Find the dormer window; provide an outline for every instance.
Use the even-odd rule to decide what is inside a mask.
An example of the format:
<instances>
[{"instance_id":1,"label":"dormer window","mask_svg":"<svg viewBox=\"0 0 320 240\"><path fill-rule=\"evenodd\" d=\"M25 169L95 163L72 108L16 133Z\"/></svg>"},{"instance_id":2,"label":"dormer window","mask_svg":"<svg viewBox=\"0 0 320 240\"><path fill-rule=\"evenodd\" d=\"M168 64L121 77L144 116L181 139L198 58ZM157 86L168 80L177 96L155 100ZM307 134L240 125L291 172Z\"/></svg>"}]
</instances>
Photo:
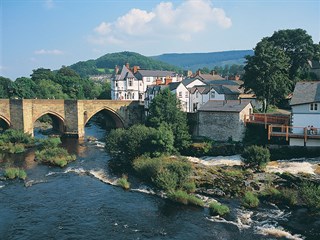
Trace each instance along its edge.
<instances>
[{"instance_id":1,"label":"dormer window","mask_svg":"<svg viewBox=\"0 0 320 240\"><path fill-rule=\"evenodd\" d=\"M310 111L317 111L318 109L318 104L316 103L311 103L310 106Z\"/></svg>"},{"instance_id":2,"label":"dormer window","mask_svg":"<svg viewBox=\"0 0 320 240\"><path fill-rule=\"evenodd\" d=\"M211 98L215 98L215 91L211 91Z\"/></svg>"},{"instance_id":3,"label":"dormer window","mask_svg":"<svg viewBox=\"0 0 320 240\"><path fill-rule=\"evenodd\" d=\"M128 80L128 85L131 86L133 85L133 80L134 79L130 78Z\"/></svg>"}]
</instances>

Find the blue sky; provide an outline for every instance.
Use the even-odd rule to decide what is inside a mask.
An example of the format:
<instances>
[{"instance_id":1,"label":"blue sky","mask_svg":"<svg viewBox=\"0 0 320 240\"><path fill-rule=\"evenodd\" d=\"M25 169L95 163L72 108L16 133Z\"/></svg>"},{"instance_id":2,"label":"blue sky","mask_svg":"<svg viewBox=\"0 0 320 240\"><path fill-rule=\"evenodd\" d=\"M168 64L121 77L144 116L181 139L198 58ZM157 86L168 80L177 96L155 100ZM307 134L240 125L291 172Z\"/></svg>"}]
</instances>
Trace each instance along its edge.
<instances>
[{"instance_id":1,"label":"blue sky","mask_svg":"<svg viewBox=\"0 0 320 240\"><path fill-rule=\"evenodd\" d=\"M96 58L108 53L124 51L133 51L148 56L171 53L210 52L230 50L241 50L252 49L263 37L271 36L276 30L300 28L305 29L312 37L314 42L320 42L320 0L222 0L218 1L210 0L174 0L168 1L146 0L6 0L0 0L0 75L14 80L19 77L29 77L33 70L42 67L54 70L59 68L63 65L70 65L76 62Z\"/></svg>"}]
</instances>

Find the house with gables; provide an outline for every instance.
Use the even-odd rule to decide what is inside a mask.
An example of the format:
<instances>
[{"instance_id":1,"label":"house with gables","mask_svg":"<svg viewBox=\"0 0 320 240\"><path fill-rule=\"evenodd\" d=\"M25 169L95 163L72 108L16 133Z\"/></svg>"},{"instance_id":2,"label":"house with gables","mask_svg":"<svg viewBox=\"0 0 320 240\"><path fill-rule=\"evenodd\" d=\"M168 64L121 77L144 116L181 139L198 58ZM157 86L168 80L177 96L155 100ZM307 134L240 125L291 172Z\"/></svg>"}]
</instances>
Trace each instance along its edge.
<instances>
[{"instance_id":1,"label":"house with gables","mask_svg":"<svg viewBox=\"0 0 320 240\"><path fill-rule=\"evenodd\" d=\"M290 145L301 146L320 146L320 81L305 81L301 82L297 82L292 97L290 104L292 109L292 127L290 127L288 135Z\"/></svg>"},{"instance_id":2,"label":"house with gables","mask_svg":"<svg viewBox=\"0 0 320 240\"><path fill-rule=\"evenodd\" d=\"M160 85L162 84L167 85L172 82L178 82L182 80L182 76L172 71L150 70L145 70L141 69L137 66L135 66L131 69L128 63L122 67L121 72L117 66L115 68L115 73L111 80L111 98L114 100L137 100L144 101L145 97L145 93L148 86L153 85Z\"/></svg>"}]
</instances>

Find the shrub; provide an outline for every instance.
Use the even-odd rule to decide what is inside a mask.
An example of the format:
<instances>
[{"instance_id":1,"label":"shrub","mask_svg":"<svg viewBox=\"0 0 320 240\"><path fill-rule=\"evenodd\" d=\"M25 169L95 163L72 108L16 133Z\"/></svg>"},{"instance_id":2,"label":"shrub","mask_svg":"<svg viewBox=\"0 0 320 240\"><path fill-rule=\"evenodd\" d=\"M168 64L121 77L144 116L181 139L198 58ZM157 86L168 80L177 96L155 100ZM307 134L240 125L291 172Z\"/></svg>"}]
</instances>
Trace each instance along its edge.
<instances>
[{"instance_id":1,"label":"shrub","mask_svg":"<svg viewBox=\"0 0 320 240\"><path fill-rule=\"evenodd\" d=\"M186 151L186 154L193 156L200 157L200 156L204 156L208 154L212 146L211 143L207 142L202 142L198 143L194 143L190 144L190 145Z\"/></svg>"},{"instance_id":2,"label":"shrub","mask_svg":"<svg viewBox=\"0 0 320 240\"><path fill-rule=\"evenodd\" d=\"M281 190L280 194L280 198L282 201L282 202L291 206L297 205L298 201L298 191L294 189L286 188L285 188Z\"/></svg>"},{"instance_id":3,"label":"shrub","mask_svg":"<svg viewBox=\"0 0 320 240\"><path fill-rule=\"evenodd\" d=\"M194 181L187 181L183 183L182 188L184 190L188 193L192 193L195 192L196 188L196 185Z\"/></svg>"},{"instance_id":4,"label":"shrub","mask_svg":"<svg viewBox=\"0 0 320 240\"><path fill-rule=\"evenodd\" d=\"M269 149L254 145L252 146L246 147L241 155L242 160L246 167L250 168L259 169L263 169L270 160L270 154Z\"/></svg>"},{"instance_id":5,"label":"shrub","mask_svg":"<svg viewBox=\"0 0 320 240\"><path fill-rule=\"evenodd\" d=\"M184 191L180 190L175 191L171 192L168 194L168 198L176 202L178 202L186 205L190 204L198 206L204 206L204 204L202 200L193 195L190 195Z\"/></svg>"},{"instance_id":6,"label":"shrub","mask_svg":"<svg viewBox=\"0 0 320 240\"><path fill-rule=\"evenodd\" d=\"M7 178L12 179L19 178L24 180L27 176L26 172L22 169L10 167L10 168L5 169L4 177L5 176Z\"/></svg>"},{"instance_id":7,"label":"shrub","mask_svg":"<svg viewBox=\"0 0 320 240\"><path fill-rule=\"evenodd\" d=\"M58 147L54 147L56 148L48 149L44 149L40 151L36 151L35 154L35 159L38 161L45 163L62 167L66 166L68 163L73 161L77 158L76 157L75 155L71 155L66 151L68 150Z\"/></svg>"},{"instance_id":8,"label":"shrub","mask_svg":"<svg viewBox=\"0 0 320 240\"><path fill-rule=\"evenodd\" d=\"M267 200L275 201L279 200L281 197L281 192L275 188L270 186L267 187L259 194L263 197L269 199Z\"/></svg>"},{"instance_id":9,"label":"shrub","mask_svg":"<svg viewBox=\"0 0 320 240\"><path fill-rule=\"evenodd\" d=\"M117 185L122 187L123 189L128 190L130 187L130 183L128 181L128 177L125 175L123 175L121 179L120 177L117 181Z\"/></svg>"},{"instance_id":10,"label":"shrub","mask_svg":"<svg viewBox=\"0 0 320 240\"><path fill-rule=\"evenodd\" d=\"M137 174L141 177L146 180L150 180L156 176L157 174L163 167L164 161L165 163L164 157L155 158L145 157L147 156L142 156L134 160L133 165L133 167Z\"/></svg>"},{"instance_id":11,"label":"shrub","mask_svg":"<svg viewBox=\"0 0 320 240\"><path fill-rule=\"evenodd\" d=\"M300 188L300 197L301 195L303 202L310 208L319 211L320 209L320 185L316 185L312 183L309 183L303 182Z\"/></svg>"},{"instance_id":12,"label":"shrub","mask_svg":"<svg viewBox=\"0 0 320 240\"><path fill-rule=\"evenodd\" d=\"M228 206L221 204L217 202L212 202L212 204L211 202L209 206L210 214L213 215L218 215L222 216L226 214L229 214L230 212L230 210Z\"/></svg>"},{"instance_id":13,"label":"shrub","mask_svg":"<svg viewBox=\"0 0 320 240\"><path fill-rule=\"evenodd\" d=\"M56 137L52 137L54 138L49 138L41 140L40 141L40 148L43 149L55 148L59 146L60 143L61 145L61 142L60 138Z\"/></svg>"},{"instance_id":14,"label":"shrub","mask_svg":"<svg viewBox=\"0 0 320 240\"><path fill-rule=\"evenodd\" d=\"M162 169L162 170L158 172L154 180L153 181L157 187L166 191L173 191L177 188L178 180L178 175L174 172L170 171L167 169Z\"/></svg>"},{"instance_id":15,"label":"shrub","mask_svg":"<svg viewBox=\"0 0 320 240\"><path fill-rule=\"evenodd\" d=\"M34 140L31 136L30 134L24 133L24 132L20 130L9 129L4 132L4 133L0 135L0 140L2 140L4 142L19 143L23 144L30 145L34 144Z\"/></svg>"},{"instance_id":16,"label":"shrub","mask_svg":"<svg viewBox=\"0 0 320 240\"><path fill-rule=\"evenodd\" d=\"M259 203L259 200L257 196L252 192L246 192L242 201L243 206L245 206L247 208L254 208L258 207Z\"/></svg>"}]
</instances>

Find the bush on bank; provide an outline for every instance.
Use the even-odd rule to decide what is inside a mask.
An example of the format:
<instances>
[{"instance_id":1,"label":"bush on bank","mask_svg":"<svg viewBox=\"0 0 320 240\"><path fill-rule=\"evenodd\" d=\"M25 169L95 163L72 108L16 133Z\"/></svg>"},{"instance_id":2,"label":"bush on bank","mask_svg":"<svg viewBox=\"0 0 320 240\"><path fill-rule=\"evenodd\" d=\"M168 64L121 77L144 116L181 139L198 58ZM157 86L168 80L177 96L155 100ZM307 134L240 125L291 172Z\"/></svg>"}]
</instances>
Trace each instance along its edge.
<instances>
[{"instance_id":1,"label":"bush on bank","mask_svg":"<svg viewBox=\"0 0 320 240\"><path fill-rule=\"evenodd\" d=\"M270 153L268 149L260 146L252 145L253 146L246 147L241 155L242 160L245 165L247 168L251 168L259 170L263 169L270 160Z\"/></svg>"},{"instance_id":2,"label":"bush on bank","mask_svg":"<svg viewBox=\"0 0 320 240\"><path fill-rule=\"evenodd\" d=\"M6 153L12 153L12 154L16 153L20 153L24 152L26 147L30 147L34 145L35 141L34 140L31 136L30 134L27 134L20 130L9 129L0 135L0 151Z\"/></svg>"},{"instance_id":3,"label":"bush on bank","mask_svg":"<svg viewBox=\"0 0 320 240\"><path fill-rule=\"evenodd\" d=\"M40 162L48 164L57 166L62 167L66 166L68 163L73 161L77 158L76 157L75 155L70 155L65 148L55 147L55 148L45 149L38 151L35 152L35 159Z\"/></svg>"},{"instance_id":4,"label":"bush on bank","mask_svg":"<svg viewBox=\"0 0 320 240\"><path fill-rule=\"evenodd\" d=\"M260 202L257 196L252 192L246 192L242 200L242 203L244 207L249 208L254 208L258 207Z\"/></svg>"},{"instance_id":5,"label":"bush on bank","mask_svg":"<svg viewBox=\"0 0 320 240\"><path fill-rule=\"evenodd\" d=\"M123 175L122 177L117 180L117 185L122 187L122 188L126 190L130 189L130 182L129 184L127 175Z\"/></svg>"},{"instance_id":6,"label":"bush on bank","mask_svg":"<svg viewBox=\"0 0 320 240\"><path fill-rule=\"evenodd\" d=\"M9 179L13 179L18 178L23 180L26 179L27 175L26 172L22 169L17 168L13 167L10 167L5 169L4 176Z\"/></svg>"},{"instance_id":7,"label":"bush on bank","mask_svg":"<svg viewBox=\"0 0 320 240\"><path fill-rule=\"evenodd\" d=\"M209 206L210 214L213 215L218 215L222 216L230 213L230 211L229 207L220 203L216 202L212 202L212 204L211 202Z\"/></svg>"}]
</instances>

